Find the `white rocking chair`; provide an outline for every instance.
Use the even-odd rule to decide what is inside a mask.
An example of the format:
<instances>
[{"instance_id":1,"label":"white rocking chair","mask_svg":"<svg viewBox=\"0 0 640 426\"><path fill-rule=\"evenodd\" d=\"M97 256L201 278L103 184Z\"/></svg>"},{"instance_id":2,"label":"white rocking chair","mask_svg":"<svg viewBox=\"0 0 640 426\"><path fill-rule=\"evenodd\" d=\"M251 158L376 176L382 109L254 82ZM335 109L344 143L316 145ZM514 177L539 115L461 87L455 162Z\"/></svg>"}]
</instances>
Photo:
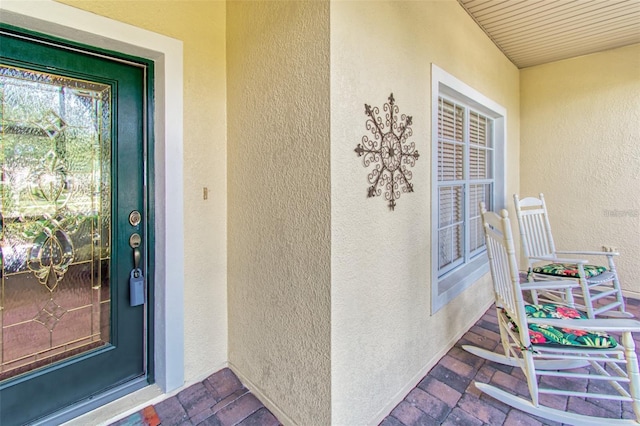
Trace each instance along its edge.
<instances>
[{"instance_id":1,"label":"white rocking chair","mask_svg":"<svg viewBox=\"0 0 640 426\"><path fill-rule=\"evenodd\" d=\"M527 380L530 399L516 396L513 390L504 390L486 383L474 383L479 390L519 410L547 419L572 425L638 425L640 421L640 375L632 332L640 332L640 322L632 319L588 319L584 314L564 305L555 304L531 305L524 304L510 224L506 210L502 210L500 216L493 212L487 212L482 204L481 209L494 292L499 326L504 355L473 346L464 346L465 350L489 360L521 368ZM540 394L546 394L622 401L631 404L636 419L606 418L589 416L541 405ZM575 380L608 383L617 393L580 392L570 389ZM530 287L554 286L559 283L546 281L524 284ZM551 386L545 384L549 376L562 377ZM581 366L590 366L589 371L571 369ZM622 336L619 342L607 332ZM584 389L603 389L601 385ZM576 284L564 279L566 285ZM560 388L566 382L567 388Z\"/></svg>"},{"instance_id":2,"label":"white rocking chair","mask_svg":"<svg viewBox=\"0 0 640 426\"><path fill-rule=\"evenodd\" d=\"M540 198L528 197L521 200L514 194L515 209L519 225L522 246L528 262L528 280L561 279L578 280L581 288L582 303L575 306L586 311L589 318L594 318L600 314L619 317L633 317L625 309L625 304L613 258L620 254L616 252L588 251L559 251L555 248L546 206L543 194L539 194ZM573 294L569 291L562 293L550 291L540 294L546 296L548 301L559 301L574 306ZM598 256L607 258L608 267L589 264L589 260L577 258L567 258L567 256ZM532 291L533 303L538 303L538 292Z\"/></svg>"}]
</instances>

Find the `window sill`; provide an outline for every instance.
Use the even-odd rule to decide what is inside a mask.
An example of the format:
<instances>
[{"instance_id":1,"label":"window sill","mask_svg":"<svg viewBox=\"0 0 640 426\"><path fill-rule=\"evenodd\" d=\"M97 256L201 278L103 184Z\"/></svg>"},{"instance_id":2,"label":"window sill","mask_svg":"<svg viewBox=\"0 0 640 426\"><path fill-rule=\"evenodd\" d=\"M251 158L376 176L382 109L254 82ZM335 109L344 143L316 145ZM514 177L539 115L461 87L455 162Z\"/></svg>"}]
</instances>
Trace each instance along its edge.
<instances>
[{"instance_id":1,"label":"window sill","mask_svg":"<svg viewBox=\"0 0 640 426\"><path fill-rule=\"evenodd\" d=\"M485 252L465 265L453 271L438 279L437 286L437 293L434 292L432 300L432 315L452 300L458 295L477 281L484 275L489 272L489 263Z\"/></svg>"}]
</instances>

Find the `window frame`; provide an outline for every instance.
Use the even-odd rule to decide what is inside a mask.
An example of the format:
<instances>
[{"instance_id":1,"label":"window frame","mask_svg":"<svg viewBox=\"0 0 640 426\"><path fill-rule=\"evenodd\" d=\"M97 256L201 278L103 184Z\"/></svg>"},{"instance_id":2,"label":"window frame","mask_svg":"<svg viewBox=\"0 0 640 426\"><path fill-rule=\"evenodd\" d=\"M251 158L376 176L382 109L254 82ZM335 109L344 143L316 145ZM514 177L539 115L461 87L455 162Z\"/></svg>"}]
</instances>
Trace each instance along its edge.
<instances>
[{"instance_id":1,"label":"window frame","mask_svg":"<svg viewBox=\"0 0 640 426\"><path fill-rule=\"evenodd\" d=\"M434 314L489 271L488 260L485 254L480 253L467 257L468 238L465 239L464 257L463 262L440 276L438 234L439 204L438 164L439 160L438 145L438 128L439 100L441 96L448 100L460 104L493 120L493 201L495 210L506 207L506 134L507 110L499 104L432 63L431 72L432 129L431 136L432 159L431 212L431 310ZM464 236L468 237L469 232L467 224L469 191L465 191L464 219L465 223ZM463 183L473 183L465 169ZM464 121L468 124L468 116Z\"/></svg>"}]
</instances>

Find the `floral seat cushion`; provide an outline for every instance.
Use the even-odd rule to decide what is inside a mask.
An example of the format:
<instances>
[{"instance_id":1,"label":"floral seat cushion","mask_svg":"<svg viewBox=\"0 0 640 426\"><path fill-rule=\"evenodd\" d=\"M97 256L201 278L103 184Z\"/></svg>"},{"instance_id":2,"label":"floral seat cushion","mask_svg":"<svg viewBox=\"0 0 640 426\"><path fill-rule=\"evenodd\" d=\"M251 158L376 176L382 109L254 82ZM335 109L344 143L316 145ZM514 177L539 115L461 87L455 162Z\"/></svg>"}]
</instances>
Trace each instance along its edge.
<instances>
[{"instance_id":1,"label":"floral seat cushion","mask_svg":"<svg viewBox=\"0 0 640 426\"><path fill-rule=\"evenodd\" d=\"M579 272L577 264L552 263L541 266L533 267L531 272L537 273L556 276L579 277ZM605 266L589 265L582 265L585 273L587 279L601 274L607 270Z\"/></svg>"},{"instance_id":2,"label":"floral seat cushion","mask_svg":"<svg viewBox=\"0 0 640 426\"><path fill-rule=\"evenodd\" d=\"M606 333L602 332L579 330L575 330L568 328L559 328L542 324L529 324L529 335L532 344L537 345L564 346L571 346L594 349L606 349L615 348L617 345L617 341ZM587 319L587 316L582 312L572 308L556 304L541 304L539 305L525 305L527 318L579 319ZM511 324L516 328L514 323Z\"/></svg>"}]
</instances>

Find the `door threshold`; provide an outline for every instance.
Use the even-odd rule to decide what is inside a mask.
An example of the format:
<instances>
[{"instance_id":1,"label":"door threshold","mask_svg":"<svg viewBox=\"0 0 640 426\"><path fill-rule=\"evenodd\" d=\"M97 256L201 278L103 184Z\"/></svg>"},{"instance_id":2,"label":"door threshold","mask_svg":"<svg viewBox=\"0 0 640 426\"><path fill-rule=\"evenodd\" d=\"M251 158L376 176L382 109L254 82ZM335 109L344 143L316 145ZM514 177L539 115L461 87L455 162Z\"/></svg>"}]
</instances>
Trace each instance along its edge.
<instances>
[{"instance_id":1,"label":"door threshold","mask_svg":"<svg viewBox=\"0 0 640 426\"><path fill-rule=\"evenodd\" d=\"M92 411L102 407L134 392L149 386L146 376L129 381L122 385L110 389L105 392L58 411L46 417L29 424L33 426L52 426L64 424L70 426L74 424L76 418L85 414L90 416ZM117 415L116 410L110 410L110 417ZM86 419L81 422L76 424L86 424ZM102 421L106 421L106 417Z\"/></svg>"}]
</instances>

